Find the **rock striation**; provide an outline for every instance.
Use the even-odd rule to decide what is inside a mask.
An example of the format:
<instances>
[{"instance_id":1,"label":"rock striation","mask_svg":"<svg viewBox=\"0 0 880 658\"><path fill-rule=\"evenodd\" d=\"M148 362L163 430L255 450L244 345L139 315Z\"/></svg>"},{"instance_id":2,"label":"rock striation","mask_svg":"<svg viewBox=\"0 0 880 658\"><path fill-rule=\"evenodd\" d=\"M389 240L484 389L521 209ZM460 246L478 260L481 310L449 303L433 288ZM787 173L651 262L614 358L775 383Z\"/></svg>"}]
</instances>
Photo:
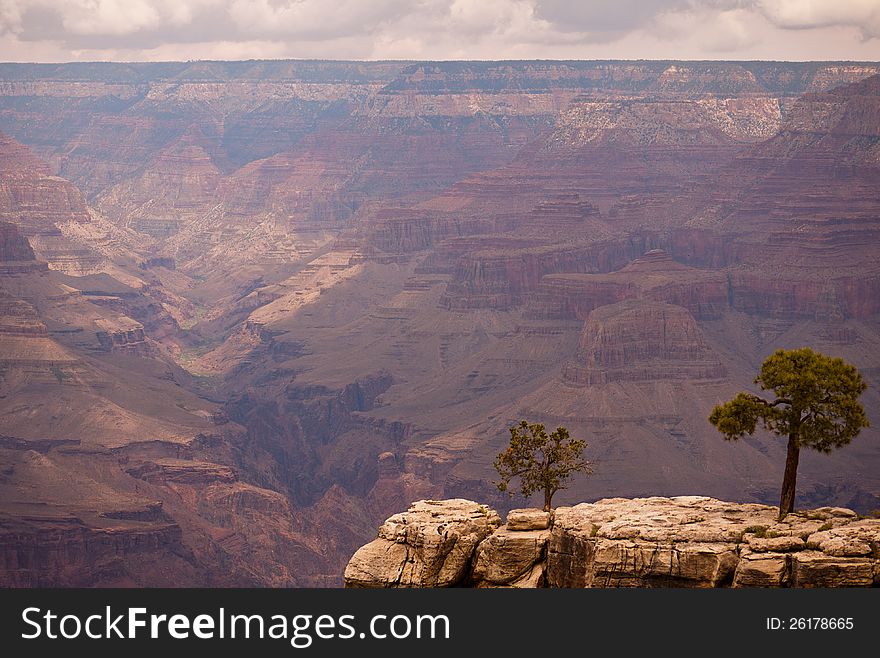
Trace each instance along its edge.
<instances>
[{"instance_id":1,"label":"rock striation","mask_svg":"<svg viewBox=\"0 0 880 658\"><path fill-rule=\"evenodd\" d=\"M758 436L733 447L706 429L711 406L752 384L755 369L771 350L807 344L854 362L876 385L880 280L877 187L880 176L880 77L878 64L672 62L278 62L0 65L0 223L0 252L0 433L11 438L0 468L4 552L16 566L0 584L338 585L345 562L387 516L421 499L459 498L491 501L491 456L516 416L569 425L607 469L572 485L570 500L700 491L720 499L772 500L783 446ZM422 520L388 530L386 584L468 582L488 587L558 585L557 550L574 532L531 513L510 514L506 527L485 531L463 510L454 534ZM808 548L805 540L756 530L754 540L702 542L692 554L651 545L612 543L584 526L582 582L659 583L675 564L690 584L728 584L733 549L735 582L813 582L824 565L863 557L837 554L850 537L831 536ZM837 504L863 512L880 507L877 428L845 451L802 463L803 508ZM73 540L45 561L38 555L67 517L78 519ZM22 507L44 483L57 464L58 491L38 509ZM614 566L621 553L654 569L634 575ZM84 471L99 485L75 490L70 475ZM122 537L130 539L89 552L90 538ZM864 396L870 414L880 406L875 385ZM45 451L46 464L22 455L32 449ZM149 501L162 502L161 515L148 518Z\"/></svg>"},{"instance_id":2,"label":"rock striation","mask_svg":"<svg viewBox=\"0 0 880 658\"><path fill-rule=\"evenodd\" d=\"M465 500L418 501L406 512L392 516L380 530L379 538L355 552L345 572L346 587L441 587L445 586L593 588L616 587L866 587L880 585L880 519L860 517L849 509L828 507L796 512L779 521L777 508L765 505L732 503L702 496L612 498L556 509L552 514L536 510L511 510L505 525L499 525L496 514L485 506ZM434 537L439 527L447 534L449 550L425 552L423 546L447 546ZM444 578L437 578L438 567L455 553Z\"/></svg>"},{"instance_id":3,"label":"rock striation","mask_svg":"<svg viewBox=\"0 0 880 658\"><path fill-rule=\"evenodd\" d=\"M35 255L27 239L22 236L15 225L7 222L0 222L0 261L7 262L24 262L36 260Z\"/></svg>"},{"instance_id":4,"label":"rock striation","mask_svg":"<svg viewBox=\"0 0 880 658\"><path fill-rule=\"evenodd\" d=\"M609 382L689 379L717 379L725 376L726 370L707 342L693 316L683 306L640 300L629 300L620 303L603 306L591 313L584 327L576 359L565 369L564 376L568 381L578 384L604 384Z\"/></svg>"},{"instance_id":5,"label":"rock striation","mask_svg":"<svg viewBox=\"0 0 880 658\"><path fill-rule=\"evenodd\" d=\"M698 320L717 319L728 305L728 282L723 272L702 270L676 263L665 250L654 249L617 271L606 274L556 274L543 277L527 312L527 316L538 319L585 319L592 310L601 306L641 297L684 307Z\"/></svg>"},{"instance_id":6,"label":"rock striation","mask_svg":"<svg viewBox=\"0 0 880 658\"><path fill-rule=\"evenodd\" d=\"M73 273L91 270L99 262L99 256L93 248L70 239L65 233L65 227L72 226L80 227L92 223L88 208L80 190L65 179L52 175L49 166L24 145L0 131L0 222L15 224L41 260L48 261L52 268ZM12 258L8 260L28 260Z\"/></svg>"}]
</instances>

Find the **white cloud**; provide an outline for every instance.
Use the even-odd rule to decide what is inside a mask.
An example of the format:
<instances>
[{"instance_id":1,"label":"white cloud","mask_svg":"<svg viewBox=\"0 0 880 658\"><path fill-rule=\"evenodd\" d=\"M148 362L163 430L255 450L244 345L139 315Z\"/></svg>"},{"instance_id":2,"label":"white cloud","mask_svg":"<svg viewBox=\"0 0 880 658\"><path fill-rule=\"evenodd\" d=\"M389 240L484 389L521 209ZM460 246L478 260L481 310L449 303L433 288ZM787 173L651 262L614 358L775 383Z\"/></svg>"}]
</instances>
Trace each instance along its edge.
<instances>
[{"instance_id":1,"label":"white cloud","mask_svg":"<svg viewBox=\"0 0 880 658\"><path fill-rule=\"evenodd\" d=\"M545 22L534 16L534 4L524 0L454 0L449 7L450 23L451 29L473 34L509 33L518 31L528 26L540 25L546 26Z\"/></svg>"},{"instance_id":2,"label":"white cloud","mask_svg":"<svg viewBox=\"0 0 880 658\"><path fill-rule=\"evenodd\" d=\"M836 26L850 26L858 28L863 32L864 38L880 38L880 1L876 0L764 0L758 4L764 16L778 27L789 29L807 29Z\"/></svg>"},{"instance_id":3,"label":"white cloud","mask_svg":"<svg viewBox=\"0 0 880 658\"><path fill-rule=\"evenodd\" d=\"M682 11L664 12L657 17L650 27L650 32L658 38L674 41L693 41L704 51L717 57L728 53L732 56L757 44L760 40L760 25L763 21L760 16L743 8L726 9L718 11L705 7L694 6Z\"/></svg>"},{"instance_id":4,"label":"white cloud","mask_svg":"<svg viewBox=\"0 0 880 658\"><path fill-rule=\"evenodd\" d=\"M754 45L759 40L757 34L751 28L750 22L753 17L748 11L738 9L719 12L715 18L714 31L710 38L706 38L702 40L707 50L718 53L736 53Z\"/></svg>"},{"instance_id":5,"label":"white cloud","mask_svg":"<svg viewBox=\"0 0 880 658\"><path fill-rule=\"evenodd\" d=\"M14 0L0 0L0 34L13 33L18 33L21 29L21 20L22 18L20 5Z\"/></svg>"},{"instance_id":6,"label":"white cloud","mask_svg":"<svg viewBox=\"0 0 880 658\"><path fill-rule=\"evenodd\" d=\"M266 57L465 59L545 58L669 58L880 59L880 0L335 0L0 0L0 59L27 61L35 58L74 59L177 59Z\"/></svg>"},{"instance_id":7,"label":"white cloud","mask_svg":"<svg viewBox=\"0 0 880 658\"><path fill-rule=\"evenodd\" d=\"M159 27L161 18L157 7L147 0L82 0L78 2L72 2L62 5L67 9L62 18L63 27L71 33L82 35L109 34L114 35L127 34L143 29L151 29Z\"/></svg>"},{"instance_id":8,"label":"white cloud","mask_svg":"<svg viewBox=\"0 0 880 658\"><path fill-rule=\"evenodd\" d=\"M371 2L363 2L359 0L338 0L329 4L326 0L231 0L228 4L228 14L233 23L245 34L253 36L299 36L307 38L316 38L349 34L360 31L370 31L385 20L393 17L406 9L406 3L399 0L375 0Z\"/></svg>"}]
</instances>

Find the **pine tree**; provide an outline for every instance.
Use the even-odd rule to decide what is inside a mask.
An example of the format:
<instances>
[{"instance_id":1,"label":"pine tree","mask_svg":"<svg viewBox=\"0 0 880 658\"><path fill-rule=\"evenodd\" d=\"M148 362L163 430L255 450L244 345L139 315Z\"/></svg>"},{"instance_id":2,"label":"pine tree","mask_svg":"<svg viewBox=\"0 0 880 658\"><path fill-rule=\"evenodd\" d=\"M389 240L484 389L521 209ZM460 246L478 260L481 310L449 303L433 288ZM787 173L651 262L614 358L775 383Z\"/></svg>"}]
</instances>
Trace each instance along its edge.
<instances>
[{"instance_id":1,"label":"pine tree","mask_svg":"<svg viewBox=\"0 0 880 658\"><path fill-rule=\"evenodd\" d=\"M708 420L730 441L754 434L759 420L770 433L788 438L787 455L779 506L780 519L794 510L797 472L800 448L809 448L824 453L846 445L869 424L863 408L858 399L867 386L858 370L841 359L828 357L806 348L792 350L778 350L764 361L759 374L754 381L764 391L772 391L774 399L770 400L742 391L731 400L714 408Z\"/></svg>"},{"instance_id":2,"label":"pine tree","mask_svg":"<svg viewBox=\"0 0 880 658\"><path fill-rule=\"evenodd\" d=\"M543 424L530 424L524 420L509 429L511 436L509 447L497 455L494 465L502 480L496 484L500 491L507 491L512 478L518 478L520 483L519 492L526 497L537 491L544 491L544 511L551 511L552 496L559 490L565 488L565 483L574 472L592 473L590 463L581 459L581 454L587 444L582 440L571 439L567 428L559 427L548 435Z\"/></svg>"}]
</instances>

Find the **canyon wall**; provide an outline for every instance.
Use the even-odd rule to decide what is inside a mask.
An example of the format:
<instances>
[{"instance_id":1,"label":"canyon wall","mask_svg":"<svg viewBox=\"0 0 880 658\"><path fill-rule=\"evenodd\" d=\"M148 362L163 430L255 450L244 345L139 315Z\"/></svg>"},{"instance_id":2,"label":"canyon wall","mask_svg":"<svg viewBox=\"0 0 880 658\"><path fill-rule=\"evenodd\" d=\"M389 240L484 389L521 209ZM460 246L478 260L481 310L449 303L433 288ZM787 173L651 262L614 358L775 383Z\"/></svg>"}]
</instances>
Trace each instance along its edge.
<instances>
[{"instance_id":1,"label":"canyon wall","mask_svg":"<svg viewBox=\"0 0 880 658\"><path fill-rule=\"evenodd\" d=\"M492 460L521 418L568 427L602 467L561 494L562 502L691 493L760 504L775 500L785 445L765 436L725 443L706 420L713 406L751 385L762 358L776 349L807 345L858 365L870 384L862 400L871 419L880 407L880 299L877 247L880 68L876 63L735 63L735 62L231 62L137 64L0 65L0 525L8 585L341 585L344 564L394 510L405 509L414 499L475 498L503 511L530 501L502 498L492 486ZM547 547L558 529L557 555L573 555L581 582L660 583L659 569L691 560L669 548L678 535L661 536L654 571L622 573L604 550L647 562L650 545L605 545L564 531L566 515L552 528L495 531L492 513L471 520L474 547L494 536L479 555L461 550L474 582L536 584L555 573ZM877 429L869 428L851 446L832 455L804 455L798 504L804 508L851 507L861 514L880 507ZM760 536L697 542L700 584L747 584L750 559L784 583L842 557L808 541L819 529L807 524L803 549L758 550ZM522 545L511 581L500 568L507 545ZM821 525L851 518L826 511ZM40 551L50 539L64 550Z\"/></svg>"}]
</instances>

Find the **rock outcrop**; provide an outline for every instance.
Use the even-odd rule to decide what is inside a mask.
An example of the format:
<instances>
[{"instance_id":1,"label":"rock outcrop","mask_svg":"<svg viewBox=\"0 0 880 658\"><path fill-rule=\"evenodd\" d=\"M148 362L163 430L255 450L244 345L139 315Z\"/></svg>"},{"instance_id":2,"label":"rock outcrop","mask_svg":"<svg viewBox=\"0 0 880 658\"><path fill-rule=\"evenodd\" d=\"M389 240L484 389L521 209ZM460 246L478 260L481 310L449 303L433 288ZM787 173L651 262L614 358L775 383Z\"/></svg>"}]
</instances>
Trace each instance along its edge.
<instances>
[{"instance_id":1,"label":"rock outcrop","mask_svg":"<svg viewBox=\"0 0 880 658\"><path fill-rule=\"evenodd\" d=\"M22 236L15 225L7 222L0 222L0 261L8 262L35 261L35 255L27 239Z\"/></svg>"},{"instance_id":2,"label":"rock outcrop","mask_svg":"<svg viewBox=\"0 0 880 658\"><path fill-rule=\"evenodd\" d=\"M352 587L447 587L459 584L467 577L475 549L502 523L498 514L484 505L461 499L442 501L419 501L413 504L407 512L390 517L380 528L378 538L355 553L345 570L345 583Z\"/></svg>"},{"instance_id":3,"label":"rock outcrop","mask_svg":"<svg viewBox=\"0 0 880 658\"><path fill-rule=\"evenodd\" d=\"M728 305L728 281L723 272L715 270L708 271L686 266L674 261L665 250L653 249L619 270L606 274L558 274L543 276L526 316L538 319L586 319L592 310L601 306L641 297L655 301L683 306L698 320L717 319Z\"/></svg>"},{"instance_id":4,"label":"rock outcrop","mask_svg":"<svg viewBox=\"0 0 880 658\"><path fill-rule=\"evenodd\" d=\"M579 384L604 384L608 382L688 379L717 379L725 376L726 370L708 344L693 317L684 307L642 300L630 300L601 307L590 314L584 328L575 362L566 367L565 376L568 381Z\"/></svg>"},{"instance_id":5,"label":"rock outcrop","mask_svg":"<svg viewBox=\"0 0 880 658\"><path fill-rule=\"evenodd\" d=\"M498 526L497 515L483 505L463 500L415 502L407 512L393 516L383 526L378 539L358 550L344 573L347 587L441 587L445 586L602 588L609 587L864 587L880 585L880 519L860 517L849 509L828 507L796 512L778 521L778 508L757 504L738 504L700 496L632 498L612 498L555 509L552 515L538 510L511 510L505 525ZM427 554L433 569L424 569L424 545L448 546L449 550ZM441 579L436 574L453 553L452 566ZM438 529L455 538L445 543L433 537Z\"/></svg>"}]
</instances>

